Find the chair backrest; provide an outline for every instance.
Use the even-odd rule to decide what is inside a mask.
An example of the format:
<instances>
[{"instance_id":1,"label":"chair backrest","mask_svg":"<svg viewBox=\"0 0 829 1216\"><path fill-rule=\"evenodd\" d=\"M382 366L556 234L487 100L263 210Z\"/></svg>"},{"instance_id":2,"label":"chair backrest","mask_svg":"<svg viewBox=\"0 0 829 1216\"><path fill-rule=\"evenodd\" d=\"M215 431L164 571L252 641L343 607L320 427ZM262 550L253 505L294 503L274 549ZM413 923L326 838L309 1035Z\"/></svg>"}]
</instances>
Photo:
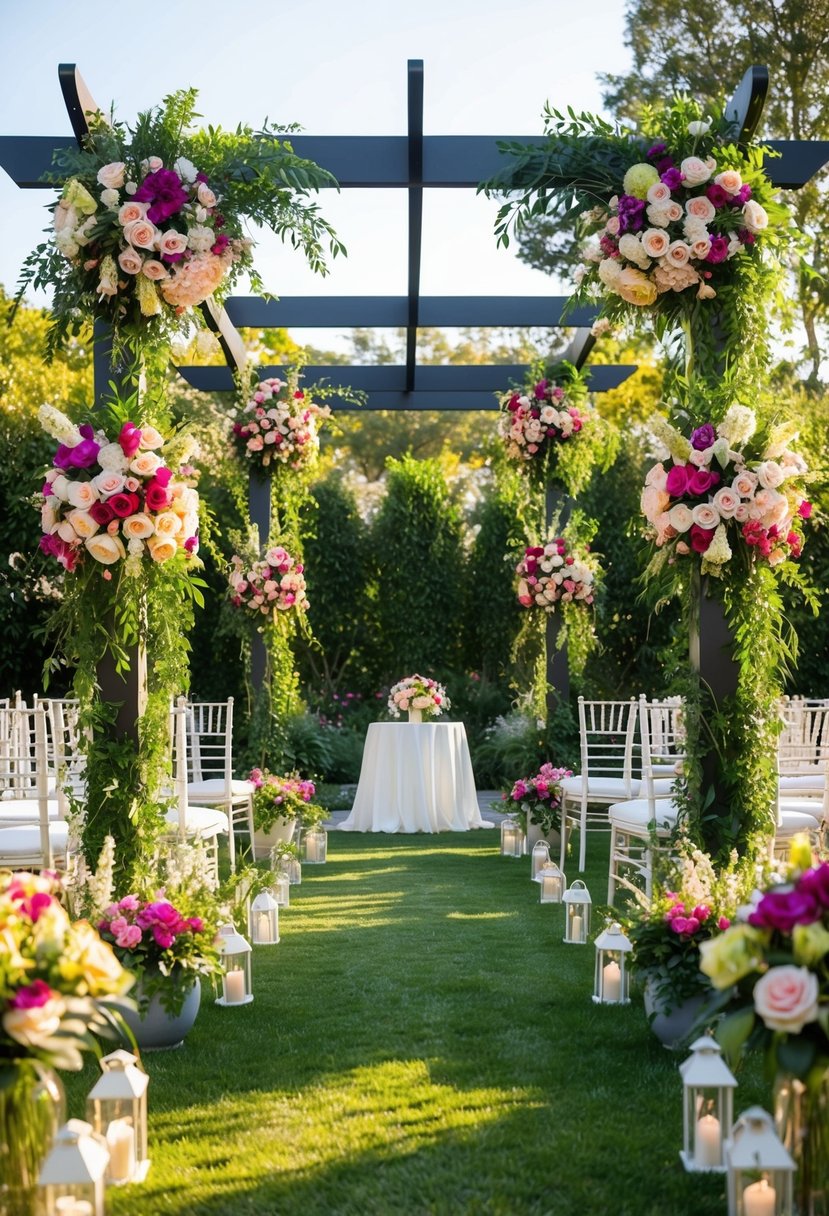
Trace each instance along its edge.
<instances>
[{"instance_id":1,"label":"chair backrest","mask_svg":"<svg viewBox=\"0 0 829 1216\"><path fill-rule=\"evenodd\" d=\"M780 711L783 726L778 738L777 759L778 777L799 778L798 785L781 790L778 785L778 799L800 795L805 798L811 796L824 822L829 821L829 704L798 699L781 703Z\"/></svg>"},{"instance_id":2,"label":"chair backrest","mask_svg":"<svg viewBox=\"0 0 829 1216\"><path fill-rule=\"evenodd\" d=\"M637 705L635 700L590 701L578 697L579 716L581 771L583 777L611 777L625 782L625 797L631 798L633 753L637 720Z\"/></svg>"},{"instance_id":3,"label":"chair backrest","mask_svg":"<svg viewBox=\"0 0 829 1216\"><path fill-rule=\"evenodd\" d=\"M639 701L639 725L642 763L642 794L652 805L658 797L669 797L668 793L657 794L655 784L656 780L664 780L667 773L679 773L679 768L685 756L686 739L683 706L679 699L649 701L643 693Z\"/></svg>"},{"instance_id":4,"label":"chair backrest","mask_svg":"<svg viewBox=\"0 0 829 1216\"><path fill-rule=\"evenodd\" d=\"M69 792L79 797L83 794L85 787L86 756L84 746L85 741L80 726L80 704L76 698L42 698L34 697L35 706L42 705L47 715L47 754L50 772L54 779L60 796Z\"/></svg>"},{"instance_id":5,"label":"chair backrest","mask_svg":"<svg viewBox=\"0 0 829 1216\"><path fill-rule=\"evenodd\" d=\"M36 806L30 822L40 824L40 857L36 860L44 868L50 868L53 862L49 826L49 772L48 767L46 714L42 706L35 708L14 707L0 709L0 761L3 773L2 800L23 800L34 802ZM14 859L4 859L2 853L2 837L0 837L0 864L15 864Z\"/></svg>"},{"instance_id":6,"label":"chair backrest","mask_svg":"<svg viewBox=\"0 0 829 1216\"><path fill-rule=\"evenodd\" d=\"M229 788L233 772L232 749L233 697L224 702L187 701L188 766L191 781L197 782L210 779L220 779L226 781Z\"/></svg>"},{"instance_id":7,"label":"chair backrest","mask_svg":"<svg viewBox=\"0 0 829 1216\"><path fill-rule=\"evenodd\" d=\"M178 833L181 841L185 842L187 838L188 798L188 726L189 708L184 697L181 697L171 712L173 752L173 791L178 811Z\"/></svg>"}]
</instances>

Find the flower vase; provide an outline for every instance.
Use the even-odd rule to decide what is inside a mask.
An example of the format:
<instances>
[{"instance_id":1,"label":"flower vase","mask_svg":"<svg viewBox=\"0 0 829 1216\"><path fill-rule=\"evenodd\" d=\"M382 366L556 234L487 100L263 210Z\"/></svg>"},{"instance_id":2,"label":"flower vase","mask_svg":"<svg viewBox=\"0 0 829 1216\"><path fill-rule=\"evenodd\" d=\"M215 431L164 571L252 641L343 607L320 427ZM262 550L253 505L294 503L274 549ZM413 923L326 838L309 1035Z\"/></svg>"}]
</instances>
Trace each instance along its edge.
<instances>
[{"instance_id":1,"label":"flower vase","mask_svg":"<svg viewBox=\"0 0 829 1216\"><path fill-rule=\"evenodd\" d=\"M411 708L408 711L408 719L410 723L419 724L423 722L423 710Z\"/></svg>"},{"instance_id":2,"label":"flower vase","mask_svg":"<svg viewBox=\"0 0 829 1216\"><path fill-rule=\"evenodd\" d=\"M41 1165L51 1146L54 1135L65 1120L65 1097L63 1087L57 1073L33 1059L4 1062L0 1072L0 1211L6 1216L30 1216L35 1209L38 1177Z\"/></svg>"},{"instance_id":3,"label":"flower vase","mask_svg":"<svg viewBox=\"0 0 829 1216\"><path fill-rule=\"evenodd\" d=\"M125 1011L123 1016L139 1048L144 1051L167 1050L181 1047L185 1037L193 1027L199 1010L201 998L201 984L195 976L186 993L180 1011L176 1014L170 1012L163 1006L160 992L155 992L146 1007L139 1012ZM140 1000L142 986L140 980L135 995Z\"/></svg>"},{"instance_id":4,"label":"flower vase","mask_svg":"<svg viewBox=\"0 0 829 1216\"><path fill-rule=\"evenodd\" d=\"M651 1030L663 1046L669 1050L681 1050L686 1046L695 1023L701 1012L705 994L701 993L674 1004L660 990L660 981L664 982L668 977L666 973L657 971L645 975L643 994L644 1006Z\"/></svg>"},{"instance_id":5,"label":"flower vase","mask_svg":"<svg viewBox=\"0 0 829 1216\"><path fill-rule=\"evenodd\" d=\"M796 1163L797 1170L794 1181L796 1216L829 1216L829 1067L821 1074L805 1082L790 1075L778 1075L775 1083L774 1100L775 1122L777 1133Z\"/></svg>"}]
</instances>

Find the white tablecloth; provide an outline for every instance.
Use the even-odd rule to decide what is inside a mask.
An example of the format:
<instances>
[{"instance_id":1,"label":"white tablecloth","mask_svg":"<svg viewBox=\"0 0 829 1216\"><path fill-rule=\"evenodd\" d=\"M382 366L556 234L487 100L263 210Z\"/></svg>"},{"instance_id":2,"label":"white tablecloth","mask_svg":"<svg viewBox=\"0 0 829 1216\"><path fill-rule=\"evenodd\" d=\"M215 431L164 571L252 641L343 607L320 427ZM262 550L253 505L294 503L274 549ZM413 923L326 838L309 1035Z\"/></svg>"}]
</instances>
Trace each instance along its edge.
<instances>
[{"instance_id":1,"label":"white tablecloth","mask_svg":"<svg viewBox=\"0 0 829 1216\"><path fill-rule=\"evenodd\" d=\"M372 723L368 729L359 783L351 813L339 830L397 833L456 831L495 826L481 818L476 796L475 783L464 726L460 723Z\"/></svg>"}]
</instances>

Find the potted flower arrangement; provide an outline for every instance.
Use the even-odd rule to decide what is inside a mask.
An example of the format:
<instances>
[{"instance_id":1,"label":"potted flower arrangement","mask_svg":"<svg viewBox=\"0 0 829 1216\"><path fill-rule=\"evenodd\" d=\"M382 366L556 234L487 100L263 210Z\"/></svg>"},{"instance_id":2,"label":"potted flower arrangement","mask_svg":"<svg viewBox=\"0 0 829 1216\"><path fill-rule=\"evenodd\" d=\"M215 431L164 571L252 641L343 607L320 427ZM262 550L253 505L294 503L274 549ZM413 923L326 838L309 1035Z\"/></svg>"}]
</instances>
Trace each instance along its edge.
<instances>
[{"instance_id":1,"label":"potted flower arrangement","mask_svg":"<svg viewBox=\"0 0 829 1216\"><path fill-rule=\"evenodd\" d=\"M256 467L266 470L271 466L286 466L294 471L307 468L314 462L319 450L319 425L330 416L330 408L315 403L299 388L297 376L288 382L275 378L265 379L255 386L244 408L242 420L234 422L232 430L239 452Z\"/></svg>"},{"instance_id":2,"label":"potted flower arrangement","mask_svg":"<svg viewBox=\"0 0 829 1216\"><path fill-rule=\"evenodd\" d=\"M135 981L94 927L85 920L73 921L60 901L63 889L55 876L0 872L0 920L4 944L0 954L0 1201L0 1209L9 1216L30 1216L39 1166L65 1113L62 1087L54 1069L79 1070L82 1066L82 1053L95 1047L93 1035L113 1035L119 1014L126 1013L131 1003L122 999Z\"/></svg>"},{"instance_id":3,"label":"potted flower arrangement","mask_svg":"<svg viewBox=\"0 0 829 1216\"><path fill-rule=\"evenodd\" d=\"M312 801L317 790L313 781L300 779L297 775L280 776L255 767L247 777L255 787L253 798L254 837L253 846L254 858L267 857L274 846L292 841L297 824L306 828L321 822L325 817L325 809Z\"/></svg>"},{"instance_id":4,"label":"potted flower arrangement","mask_svg":"<svg viewBox=\"0 0 829 1216\"><path fill-rule=\"evenodd\" d=\"M421 722L424 714L430 718L437 717L450 708L451 704L442 685L432 679L415 674L400 681L391 687L387 704L390 715L399 719L401 712L408 712L410 722Z\"/></svg>"},{"instance_id":5,"label":"potted flower arrangement","mask_svg":"<svg viewBox=\"0 0 829 1216\"><path fill-rule=\"evenodd\" d=\"M708 1005L708 1013L725 1012L716 1035L733 1061L743 1048L765 1053L767 1075L774 1078L777 1128L797 1164L798 1213L824 1213L829 1203L829 862L814 863L807 838L795 839L786 873L740 908L734 924L722 935L701 947L700 968L717 992Z\"/></svg>"},{"instance_id":6,"label":"potted flower arrangement","mask_svg":"<svg viewBox=\"0 0 829 1216\"><path fill-rule=\"evenodd\" d=\"M653 1032L668 1047L681 1046L691 1029L710 988L709 982L699 969L700 953L707 943L721 936L728 928L752 881L752 873L733 853L726 868L717 870L708 855L686 841L679 844L676 857L666 860L655 879L653 892L650 897L639 891L632 891L634 901L625 916L626 932L633 945L632 964L645 984L645 1006Z\"/></svg>"},{"instance_id":7,"label":"potted flower arrangement","mask_svg":"<svg viewBox=\"0 0 829 1216\"><path fill-rule=\"evenodd\" d=\"M512 803L511 813L521 824L527 838L528 847L535 843L531 838L534 825L536 838L542 835L553 843L560 829L560 811L562 799L561 780L572 775L572 770L554 766L547 761L534 776L517 780L508 793L503 793L503 800Z\"/></svg>"}]
</instances>

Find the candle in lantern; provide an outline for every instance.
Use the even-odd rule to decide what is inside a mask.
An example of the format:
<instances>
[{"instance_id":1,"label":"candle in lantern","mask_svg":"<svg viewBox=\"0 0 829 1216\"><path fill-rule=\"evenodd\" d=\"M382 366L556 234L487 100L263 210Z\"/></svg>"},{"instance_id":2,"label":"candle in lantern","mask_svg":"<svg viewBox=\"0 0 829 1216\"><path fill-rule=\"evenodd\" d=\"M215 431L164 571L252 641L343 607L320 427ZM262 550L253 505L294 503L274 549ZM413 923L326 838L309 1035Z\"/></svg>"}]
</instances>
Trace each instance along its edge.
<instances>
[{"instance_id":1,"label":"candle in lantern","mask_svg":"<svg viewBox=\"0 0 829 1216\"><path fill-rule=\"evenodd\" d=\"M776 1200L776 1190L765 1177L759 1181L748 1186L743 1192L743 1207L745 1216L775 1216Z\"/></svg>"},{"instance_id":2,"label":"candle in lantern","mask_svg":"<svg viewBox=\"0 0 829 1216\"><path fill-rule=\"evenodd\" d=\"M577 941L582 940L583 932L583 920L582 915L574 914L571 923L571 938Z\"/></svg>"},{"instance_id":3,"label":"candle in lantern","mask_svg":"<svg viewBox=\"0 0 829 1216\"><path fill-rule=\"evenodd\" d=\"M708 1114L697 1120L694 1149L694 1160L698 1166L707 1167L719 1166L722 1162L722 1142L720 1122L714 1115Z\"/></svg>"},{"instance_id":4,"label":"candle in lantern","mask_svg":"<svg viewBox=\"0 0 829 1216\"><path fill-rule=\"evenodd\" d=\"M309 833L306 837L306 860L310 863L318 863L320 859L319 856L319 838L314 834Z\"/></svg>"},{"instance_id":5,"label":"candle in lantern","mask_svg":"<svg viewBox=\"0 0 829 1216\"><path fill-rule=\"evenodd\" d=\"M56 1216L93 1216L93 1206L89 1201L78 1199L74 1196L69 1195L60 1197L55 1202L55 1210Z\"/></svg>"},{"instance_id":6,"label":"candle in lantern","mask_svg":"<svg viewBox=\"0 0 829 1216\"><path fill-rule=\"evenodd\" d=\"M243 971L240 968L226 973L224 977L224 993L226 1003L231 1004L242 1003L245 999L245 979Z\"/></svg>"},{"instance_id":7,"label":"candle in lantern","mask_svg":"<svg viewBox=\"0 0 829 1216\"><path fill-rule=\"evenodd\" d=\"M128 1119L115 1119L109 1125L106 1132L106 1141L110 1156L108 1168L108 1176L111 1182L123 1182L129 1180L135 1174L135 1140L134 1131Z\"/></svg>"},{"instance_id":8,"label":"candle in lantern","mask_svg":"<svg viewBox=\"0 0 829 1216\"><path fill-rule=\"evenodd\" d=\"M270 922L270 918L267 912L258 912L257 919L255 928L254 939L258 944L270 944L272 940Z\"/></svg>"},{"instance_id":9,"label":"candle in lantern","mask_svg":"<svg viewBox=\"0 0 829 1216\"><path fill-rule=\"evenodd\" d=\"M604 1001L614 1003L620 1001L621 991L621 975L619 964L614 960L612 960L603 968L602 997Z\"/></svg>"}]
</instances>

